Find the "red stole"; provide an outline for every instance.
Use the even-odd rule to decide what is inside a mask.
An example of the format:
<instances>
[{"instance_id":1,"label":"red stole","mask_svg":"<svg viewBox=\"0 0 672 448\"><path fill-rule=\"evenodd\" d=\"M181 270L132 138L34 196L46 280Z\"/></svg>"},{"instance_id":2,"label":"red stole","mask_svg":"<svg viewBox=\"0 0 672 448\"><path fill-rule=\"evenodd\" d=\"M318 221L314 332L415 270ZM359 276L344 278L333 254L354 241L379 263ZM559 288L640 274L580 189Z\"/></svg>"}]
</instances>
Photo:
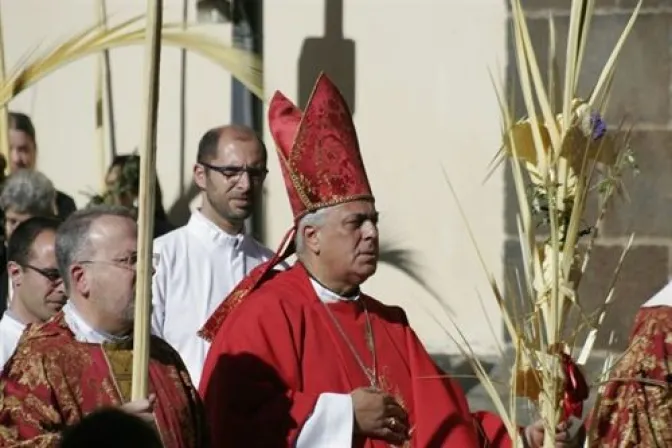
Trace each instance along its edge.
<instances>
[{"instance_id":1,"label":"red stole","mask_svg":"<svg viewBox=\"0 0 672 448\"><path fill-rule=\"evenodd\" d=\"M267 281L229 316L216 336L206 359L201 386L215 446L293 446L303 425L310 416L320 394L324 392L349 393L356 388L368 386L369 381L313 289L305 269L299 264ZM446 446L475 447L491 442L493 446L509 447L511 443L500 420L491 414L470 414L465 396L458 385L439 371L410 327L402 308L384 305L369 296L361 295L369 312L374 334L380 383L408 410L413 431L411 447L442 447ZM366 319L360 303L344 301L328 305L366 366L371 368L372 360L365 339ZM357 438L353 445L372 448L389 446L381 441Z\"/></svg>"}]
</instances>

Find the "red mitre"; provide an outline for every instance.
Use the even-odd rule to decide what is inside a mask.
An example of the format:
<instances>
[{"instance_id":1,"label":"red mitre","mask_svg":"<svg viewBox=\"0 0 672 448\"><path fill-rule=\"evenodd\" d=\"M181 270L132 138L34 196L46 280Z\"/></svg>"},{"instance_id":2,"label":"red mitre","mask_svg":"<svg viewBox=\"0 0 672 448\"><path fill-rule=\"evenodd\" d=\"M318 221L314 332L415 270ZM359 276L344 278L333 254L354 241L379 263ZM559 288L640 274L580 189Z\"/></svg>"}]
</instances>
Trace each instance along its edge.
<instances>
[{"instance_id":1,"label":"red mitre","mask_svg":"<svg viewBox=\"0 0 672 448\"><path fill-rule=\"evenodd\" d=\"M273 267L294 253L293 239L299 220L305 215L319 209L357 200L374 200L364 166L351 113L344 99L336 87L323 72L318 78L304 113L280 92L274 94L269 107L269 125L274 141L294 218L294 225L286 235L274 257L256 268L238 284L208 320L199 332L200 336L209 341L213 339L225 318L255 289L270 276Z\"/></svg>"}]
</instances>

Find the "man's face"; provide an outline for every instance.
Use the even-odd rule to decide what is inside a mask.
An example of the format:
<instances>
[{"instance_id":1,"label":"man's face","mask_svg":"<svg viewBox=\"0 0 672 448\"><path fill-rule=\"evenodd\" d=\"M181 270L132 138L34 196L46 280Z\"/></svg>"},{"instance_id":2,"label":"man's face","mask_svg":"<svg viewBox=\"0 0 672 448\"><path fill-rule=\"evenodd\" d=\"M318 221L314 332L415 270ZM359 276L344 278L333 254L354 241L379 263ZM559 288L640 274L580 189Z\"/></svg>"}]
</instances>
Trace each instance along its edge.
<instances>
[{"instance_id":1,"label":"man's face","mask_svg":"<svg viewBox=\"0 0 672 448\"><path fill-rule=\"evenodd\" d=\"M373 203L368 201L354 201L335 206L327 211L323 225L319 227L316 236L319 253L319 260L334 277L355 285L359 285L376 272L379 252L378 230L377 226L378 216Z\"/></svg>"},{"instance_id":2,"label":"man's face","mask_svg":"<svg viewBox=\"0 0 672 448\"><path fill-rule=\"evenodd\" d=\"M91 244L93 249L88 260L81 260L87 267L85 288L97 315L104 326L104 330L114 334L121 334L132 329L134 316L137 248L137 227L135 222L129 218L113 216L106 216L98 219L91 225L90 236Z\"/></svg>"},{"instance_id":3,"label":"man's face","mask_svg":"<svg viewBox=\"0 0 672 448\"><path fill-rule=\"evenodd\" d=\"M115 205L121 205L129 208L133 207L134 198L129 192L120 192L118 183L122 172L122 166L113 166L108 173L105 180L107 189L111 194L111 203Z\"/></svg>"},{"instance_id":4,"label":"man's face","mask_svg":"<svg viewBox=\"0 0 672 448\"><path fill-rule=\"evenodd\" d=\"M221 218L227 222L235 225L243 222L251 215L256 201L260 195L265 177L266 167L265 154L263 148L256 138L240 140L222 137L219 143L217 157L206 162L209 167L198 163L195 168L195 180L200 189L205 191L206 199Z\"/></svg>"},{"instance_id":5,"label":"man's face","mask_svg":"<svg viewBox=\"0 0 672 448\"><path fill-rule=\"evenodd\" d=\"M55 231L46 230L39 234L33 243L29 260L25 265L21 266L12 261L8 266L17 299L22 301L27 311L38 321L46 321L60 310L67 301L62 280L58 270L55 254Z\"/></svg>"},{"instance_id":6,"label":"man's face","mask_svg":"<svg viewBox=\"0 0 672 448\"><path fill-rule=\"evenodd\" d=\"M5 230L6 240L9 240L13 232L18 225L34 216L24 213L19 213L15 211L11 208L7 208L5 212Z\"/></svg>"},{"instance_id":7,"label":"man's face","mask_svg":"<svg viewBox=\"0 0 672 448\"><path fill-rule=\"evenodd\" d=\"M35 167L36 159L36 145L32 138L24 132L19 130L11 129L9 131L9 162L10 172L14 172L23 168L32 169Z\"/></svg>"}]
</instances>

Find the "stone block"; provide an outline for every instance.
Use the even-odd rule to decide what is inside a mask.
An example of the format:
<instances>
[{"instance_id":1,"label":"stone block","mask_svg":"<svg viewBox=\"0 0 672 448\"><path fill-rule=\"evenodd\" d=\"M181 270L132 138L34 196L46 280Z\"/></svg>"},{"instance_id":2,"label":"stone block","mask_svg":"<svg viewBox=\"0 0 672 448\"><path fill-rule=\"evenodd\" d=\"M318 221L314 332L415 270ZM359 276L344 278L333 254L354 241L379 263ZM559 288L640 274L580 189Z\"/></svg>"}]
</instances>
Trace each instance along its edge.
<instances>
[{"instance_id":1,"label":"stone block","mask_svg":"<svg viewBox=\"0 0 672 448\"><path fill-rule=\"evenodd\" d=\"M634 177L631 172L624 177L624 190L628 197L616 198L608 214L602 232L603 236L612 237L623 236L633 232L639 237L672 237L672 132L666 131L645 131L632 133L631 145L640 173Z\"/></svg>"},{"instance_id":2,"label":"stone block","mask_svg":"<svg viewBox=\"0 0 672 448\"><path fill-rule=\"evenodd\" d=\"M646 123L667 124L669 120L670 102L669 94L670 68L669 34L672 14L646 14L640 16L621 52L610 98L607 116L610 120L618 122L624 117L635 123ZM606 14L593 17L589 38L579 80L578 95L585 97L589 95L626 24L629 16L622 14ZM528 19L529 31L543 76L546 77L548 64L549 20L545 18ZM525 109L519 85L512 32L509 30L508 91L514 88L515 108L517 117L527 115ZM568 16L557 16L554 20L556 30L557 58L559 69L558 98L561 94L564 75L566 45L569 21Z\"/></svg>"},{"instance_id":3,"label":"stone block","mask_svg":"<svg viewBox=\"0 0 672 448\"><path fill-rule=\"evenodd\" d=\"M637 246L632 248L625 260L617 282L614 301L608 310L595 347L597 349L606 349L621 350L626 347L632 324L639 306L666 284L669 271L669 248L665 246ZM604 302L616 266L623 250L622 246L604 246L596 245L592 253L590 262L579 289L579 295L583 309L588 316L594 313ZM519 245L517 241L508 241L505 246L504 262L507 278L511 286L516 287L516 268L523 275ZM576 324L568 327L568 335L578 329L581 315L575 314L568 319ZM529 299L515 303L517 313L529 311ZM587 331L579 331L576 345L583 345ZM519 294L507 295L507 303L512 307L513 300L519 299ZM608 345L609 337L613 331L614 337L613 345Z\"/></svg>"},{"instance_id":4,"label":"stone block","mask_svg":"<svg viewBox=\"0 0 672 448\"><path fill-rule=\"evenodd\" d=\"M639 307L663 287L668 282L669 268L669 246L642 245L633 247L627 255L616 284L614 300L608 310L595 347L597 349L609 349L622 350L626 348L634 319ZM581 303L588 313L593 312L604 302L616 266L623 250L621 246L598 246L593 251L590 263L579 290ZM610 332L614 332L614 345L608 346ZM586 338L580 338L581 343Z\"/></svg>"}]
</instances>

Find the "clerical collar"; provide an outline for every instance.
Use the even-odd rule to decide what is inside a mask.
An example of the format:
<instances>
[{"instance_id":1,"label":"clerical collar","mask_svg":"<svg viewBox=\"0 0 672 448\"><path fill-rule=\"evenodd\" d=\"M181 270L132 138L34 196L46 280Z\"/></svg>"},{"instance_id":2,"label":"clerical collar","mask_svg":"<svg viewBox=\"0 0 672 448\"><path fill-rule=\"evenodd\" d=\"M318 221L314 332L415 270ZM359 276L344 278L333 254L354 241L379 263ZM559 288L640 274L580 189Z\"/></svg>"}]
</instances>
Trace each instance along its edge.
<instances>
[{"instance_id":1,"label":"clerical collar","mask_svg":"<svg viewBox=\"0 0 672 448\"><path fill-rule=\"evenodd\" d=\"M347 296L343 296L332 291L318 281L314 277L310 276L310 280L313 287L319 299L324 303L333 303L341 301L355 301L359 299L360 295L359 289L354 295Z\"/></svg>"},{"instance_id":2,"label":"clerical collar","mask_svg":"<svg viewBox=\"0 0 672 448\"><path fill-rule=\"evenodd\" d=\"M17 327L20 326L24 327L27 325L21 321L10 309L6 309L2 317L6 317L11 323L16 325Z\"/></svg>"},{"instance_id":3,"label":"clerical collar","mask_svg":"<svg viewBox=\"0 0 672 448\"><path fill-rule=\"evenodd\" d=\"M99 344L108 343L118 343L128 341L131 337L130 335L122 336L115 336L102 331L97 330L90 326L79 313L74 305L69 300L63 308L64 316L66 323L75 336L75 339L80 342L87 343L95 343Z\"/></svg>"},{"instance_id":4,"label":"clerical collar","mask_svg":"<svg viewBox=\"0 0 672 448\"><path fill-rule=\"evenodd\" d=\"M245 238L245 233L240 233L236 235L232 235L224 231L206 217L198 210L194 210L187 225L188 229L192 231L197 236L206 240L207 243L212 243L223 246L232 246L235 250L242 244Z\"/></svg>"}]
</instances>

